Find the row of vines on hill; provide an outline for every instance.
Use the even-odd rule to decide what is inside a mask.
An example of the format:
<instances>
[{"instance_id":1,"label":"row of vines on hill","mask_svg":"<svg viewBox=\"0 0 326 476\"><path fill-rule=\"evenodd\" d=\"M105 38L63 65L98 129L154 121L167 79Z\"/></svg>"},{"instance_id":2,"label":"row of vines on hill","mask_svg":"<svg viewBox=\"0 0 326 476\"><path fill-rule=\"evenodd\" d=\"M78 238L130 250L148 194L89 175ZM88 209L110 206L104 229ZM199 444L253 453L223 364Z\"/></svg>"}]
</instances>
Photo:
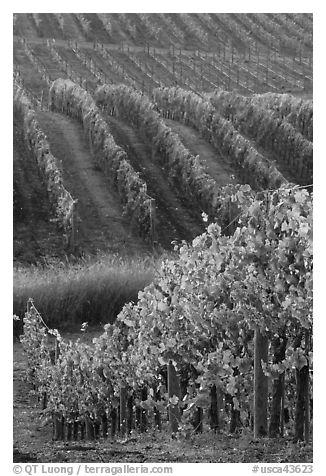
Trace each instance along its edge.
<instances>
[{"instance_id":1,"label":"row of vines on hill","mask_svg":"<svg viewBox=\"0 0 326 476\"><path fill-rule=\"evenodd\" d=\"M22 91L24 91L24 94L29 101L31 106L36 109L41 108L42 106L42 102L33 92L28 89L27 88L24 82L24 80L19 69L14 67L13 76L14 84L14 88L21 88Z\"/></svg>"},{"instance_id":2,"label":"row of vines on hill","mask_svg":"<svg viewBox=\"0 0 326 476\"><path fill-rule=\"evenodd\" d=\"M269 161L255 149L251 142L242 136L235 128L230 121L223 118L216 110L208 100L194 93L178 88L161 88L153 90L153 97L156 104L163 115L178 120L182 121L198 130L204 138L208 140L216 149L219 153L220 150L230 161L242 181L248 183L255 189L276 188L286 181L282 174L278 171L274 164Z\"/></svg>"},{"instance_id":3,"label":"row of vines on hill","mask_svg":"<svg viewBox=\"0 0 326 476\"><path fill-rule=\"evenodd\" d=\"M31 34L31 28L36 36L43 37L47 36L62 39L66 37L89 41L99 40L105 43L119 43L126 41L135 45L142 46L149 42L158 47L167 47L174 45L185 48L199 47L203 49L216 49L219 45L233 42L238 49L242 50L248 45L258 44L273 49L289 51L295 53L303 51L310 53L312 49L312 34L313 30L312 19L308 14L236 14L182 13L178 14L164 13L138 13L129 14L125 13L111 14L105 13L81 14L14 14L14 33L18 35Z\"/></svg>"},{"instance_id":4,"label":"row of vines on hill","mask_svg":"<svg viewBox=\"0 0 326 476\"><path fill-rule=\"evenodd\" d=\"M297 131L303 135L308 141L313 142L313 104L312 100L305 100L301 98L297 98L289 94L266 93L261 95L254 95L250 98L252 103L265 108L271 109L275 114L293 125Z\"/></svg>"},{"instance_id":5,"label":"row of vines on hill","mask_svg":"<svg viewBox=\"0 0 326 476\"><path fill-rule=\"evenodd\" d=\"M273 65L270 57L263 58L259 53L250 53L248 60L244 60L232 47L231 51L224 48L224 56L222 61L222 51L219 47L214 54L193 51L191 55L185 51L177 53L173 49L172 54L155 54L155 48L147 48L146 56L139 52L131 53L133 48L127 45L119 51L110 48L95 40L93 44L97 57L91 57L89 48L81 48L76 41L68 40L68 48L72 48L77 57L84 64L79 65L71 56L71 52L52 40L47 40L46 44L52 58L68 76L72 80L92 91L95 87L96 83L121 82L131 87L136 87L150 92L154 87L175 85L194 91L213 91L217 86L229 90L233 88L245 94L268 90L278 91L282 84L282 88L301 88L303 82L307 72L308 65L301 63L298 71L294 63L289 67L280 58L276 59L276 51ZM39 71L46 80L56 79L58 75L45 66L40 58L26 41L22 39L26 53ZM38 45L37 49L42 51L42 46Z\"/></svg>"},{"instance_id":6,"label":"row of vines on hill","mask_svg":"<svg viewBox=\"0 0 326 476\"><path fill-rule=\"evenodd\" d=\"M14 82L14 113L22 115L23 120L24 136L29 150L31 151L35 158L46 183L50 201L53 207L58 223L64 230L68 240L72 231L74 216L74 207L76 202L64 186L62 175L57 160L50 151L50 146L46 136L37 120L35 111L30 100L21 86Z\"/></svg>"},{"instance_id":7,"label":"row of vines on hill","mask_svg":"<svg viewBox=\"0 0 326 476\"><path fill-rule=\"evenodd\" d=\"M303 137L300 133L295 130L294 126L287 121L279 117L271 111L259 105L259 96L255 96L254 102L249 98L230 92L219 90L209 97L212 104L216 109L225 119L230 120L236 129L243 134L254 140L258 145L275 155L276 161L285 164L291 168L291 172L299 184L311 183L312 179L313 157L313 147L312 143Z\"/></svg>"},{"instance_id":8,"label":"row of vines on hill","mask_svg":"<svg viewBox=\"0 0 326 476\"><path fill-rule=\"evenodd\" d=\"M294 54L301 52L303 45L294 37L290 31L282 29L280 25L274 21L271 14L250 14L246 15L232 14L215 14L221 22L225 26L228 33L232 32L235 38L239 40L240 45L237 44L237 47L243 48L248 44L248 40L253 44L257 44L257 40L271 48L279 51L283 50L290 51ZM312 49L312 43L311 34L307 33L304 39L304 44L308 49Z\"/></svg>"},{"instance_id":9,"label":"row of vines on hill","mask_svg":"<svg viewBox=\"0 0 326 476\"><path fill-rule=\"evenodd\" d=\"M59 79L53 82L49 94L49 103L50 109L64 113L80 121L82 124L92 152L97 163L115 187L124 206L124 213L137 221L139 233L146 236L151 234L152 226L152 199L147 193L147 185L129 163L127 154L121 147L116 144L107 124L91 95L82 88L71 81Z\"/></svg>"},{"instance_id":10,"label":"row of vines on hill","mask_svg":"<svg viewBox=\"0 0 326 476\"><path fill-rule=\"evenodd\" d=\"M295 440L309 439L309 404L312 380L312 197L305 188L284 186L273 192L254 192L248 185L233 187L231 194L242 210L235 232L230 236L223 235L217 223L211 223L205 232L191 243L178 247L178 258L164 261L153 283L139 293L137 303L126 304L114 324L106 324L104 333L90 344L65 342L56 331L56 358L51 362L51 351L47 345L48 331L34 308L26 314L22 341L28 357L31 381L40 397L46 398L45 413L61 425L64 419L69 425L84 424L89 435L99 435L99 428L107 433L109 420L112 426L118 407L124 432L133 427L126 424L126 407L134 407L146 418L152 416L157 427L168 406L171 426L177 431L202 424L202 414L215 415L214 429L221 429L226 421L231 424L231 430L254 427L255 436L269 435L275 437L283 434L283 416L285 407L293 423L292 432ZM172 390L165 374L171 375L171 366L181 378ZM230 194L229 186L224 193Z\"/></svg>"},{"instance_id":11,"label":"row of vines on hill","mask_svg":"<svg viewBox=\"0 0 326 476\"><path fill-rule=\"evenodd\" d=\"M69 79L77 84L78 84L86 89L87 89L87 81L85 77L80 74L77 73L68 62L63 59L55 45L55 43L48 40L47 42L47 46L52 58L56 63L60 65L62 69L67 75Z\"/></svg>"},{"instance_id":12,"label":"row of vines on hill","mask_svg":"<svg viewBox=\"0 0 326 476\"><path fill-rule=\"evenodd\" d=\"M44 81L46 82L48 86L51 84L52 80L48 73L47 69L46 68L42 62L36 55L31 47L24 37L21 40L22 46L23 44L24 51L31 62L35 67Z\"/></svg>"},{"instance_id":13,"label":"row of vines on hill","mask_svg":"<svg viewBox=\"0 0 326 476\"><path fill-rule=\"evenodd\" d=\"M123 85L104 85L95 90L95 100L98 106L109 114L121 118L143 133L152 145L156 154L157 160L161 160L167 171L172 182L181 189L187 198L200 204L203 210L211 217L216 217L222 226L228 223L230 214L235 215L238 208L233 204L226 194L222 195L220 190L214 179L206 173L199 156L194 156L185 147L178 136L168 127L148 97L137 90L133 90Z\"/></svg>"}]
</instances>

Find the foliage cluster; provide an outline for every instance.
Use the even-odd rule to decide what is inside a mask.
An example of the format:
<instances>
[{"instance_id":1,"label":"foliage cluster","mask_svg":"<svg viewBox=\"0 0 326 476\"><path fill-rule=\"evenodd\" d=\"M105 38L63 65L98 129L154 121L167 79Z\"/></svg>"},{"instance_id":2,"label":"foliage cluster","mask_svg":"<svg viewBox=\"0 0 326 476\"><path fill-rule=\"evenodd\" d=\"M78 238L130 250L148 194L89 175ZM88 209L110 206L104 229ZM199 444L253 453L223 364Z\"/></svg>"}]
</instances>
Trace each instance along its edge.
<instances>
[{"instance_id":1,"label":"foliage cluster","mask_svg":"<svg viewBox=\"0 0 326 476\"><path fill-rule=\"evenodd\" d=\"M214 384L220 394L231 399L233 408L238 409L243 426L249 425L252 412L253 372L253 333L257 329L271 341L283 335L286 339L285 357L276 363L272 350L264 370L273 382L281 375L289 376L285 390L288 401L293 405L292 388L289 382L294 371L312 364L312 351L303 336L312 331L312 198L305 189L284 186L273 193L255 193L247 186L234 186L233 194L243 207L234 235L222 236L220 227L215 223L211 223L204 234L195 238L191 245L181 244L178 259L164 261L153 283L138 293L138 302L125 305L114 324L106 324L104 333L93 341L93 345L66 343L59 336L60 354L55 364L49 367L46 359L39 358L37 366L31 362L36 368L35 380L38 386L50 396L47 412L61 412L69 421L78 418L95 422L117 404L121 386L126 386L130 395L145 384L150 388L147 400L142 403L143 408L158 408L179 403L183 407L185 418L198 407L207 408L209 404L209 392ZM163 389L159 402L155 397L162 387L162 370L171 360L180 373L186 370L188 387L181 403L176 396L169 398ZM24 345L30 347L36 333L42 334L39 318L35 311L26 315Z\"/></svg>"},{"instance_id":2,"label":"foliage cluster","mask_svg":"<svg viewBox=\"0 0 326 476\"><path fill-rule=\"evenodd\" d=\"M252 95L251 102L261 107L271 109L275 114L277 116L292 124L298 132L302 134L308 141L313 142L313 102L314 101L295 97L290 94L266 93L264 94Z\"/></svg>"}]
</instances>

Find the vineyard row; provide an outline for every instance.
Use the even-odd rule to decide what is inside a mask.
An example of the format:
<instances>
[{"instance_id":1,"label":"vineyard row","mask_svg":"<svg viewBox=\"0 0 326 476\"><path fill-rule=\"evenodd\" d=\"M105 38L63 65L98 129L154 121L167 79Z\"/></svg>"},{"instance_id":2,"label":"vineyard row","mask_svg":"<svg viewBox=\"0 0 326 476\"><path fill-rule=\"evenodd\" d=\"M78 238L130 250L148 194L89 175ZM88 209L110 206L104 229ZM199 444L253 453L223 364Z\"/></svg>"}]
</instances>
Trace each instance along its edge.
<instances>
[{"instance_id":1,"label":"vineyard row","mask_svg":"<svg viewBox=\"0 0 326 476\"><path fill-rule=\"evenodd\" d=\"M64 230L68 246L74 223L75 216L74 212L75 206L75 201L65 187L57 159L52 155L48 141L37 120L35 112L29 99L19 84L14 83L14 112L22 115L23 121L24 135L28 148L34 156L43 175L49 195L50 201L54 209L57 220L59 224Z\"/></svg>"},{"instance_id":2,"label":"vineyard row","mask_svg":"<svg viewBox=\"0 0 326 476\"><path fill-rule=\"evenodd\" d=\"M165 88L153 90L153 96L154 100L163 115L174 119L183 121L200 132L202 136L212 144L218 152L222 149L222 153L232 161L232 165L244 183L249 183L254 189L277 188L286 181L277 168L254 148L250 141L244 138L234 127L231 122L223 118L214 108L209 101L193 93L177 88Z\"/></svg>"},{"instance_id":3,"label":"vineyard row","mask_svg":"<svg viewBox=\"0 0 326 476\"><path fill-rule=\"evenodd\" d=\"M186 149L179 137L168 127L147 96L138 91L130 89L123 85L103 85L96 90L94 96L97 105L109 114L128 122L132 126L143 133L168 171L170 180L179 188L190 201L199 203L201 207L209 216L217 218L218 222L225 226L230 221L231 201L226 199L221 200L220 188L215 181L205 170L199 156L195 156Z\"/></svg>"},{"instance_id":4,"label":"vineyard row","mask_svg":"<svg viewBox=\"0 0 326 476\"><path fill-rule=\"evenodd\" d=\"M195 91L212 91L217 88L228 89L235 89L244 94L256 92L273 91L286 90L290 88L305 89L307 82L311 82L311 78L307 76L307 67L301 65L301 70L296 74L295 63L288 68L287 63L276 62L276 56L264 58L258 54L256 58L252 55L244 61L239 57L234 56L227 61L221 50L215 55L201 54L197 51L192 57L184 52L177 55L162 54L155 52L155 48L148 48L146 53L132 53L132 49L126 48L122 51L114 50L95 42L93 46L97 55L92 55L89 48L82 47L76 42L68 41L68 48L54 44L53 42L48 40L47 44L54 60L59 60L58 56L60 51L61 61L68 63L73 60L68 49L74 51L76 61L79 57L79 67L80 73L72 80L80 82L82 77L87 77L86 71L93 74L93 83L97 82L99 77L103 78L104 71L105 82L120 82L149 92L155 87L176 85Z\"/></svg>"},{"instance_id":5,"label":"vineyard row","mask_svg":"<svg viewBox=\"0 0 326 476\"><path fill-rule=\"evenodd\" d=\"M107 124L93 99L85 90L69 80L57 80L51 85L49 103L50 109L64 113L80 121L82 124L93 155L101 169L117 190L121 201L124 206L124 214L137 220L138 232L144 236L152 236L155 205L152 198L147 193L147 186L130 164L126 152L116 144Z\"/></svg>"},{"instance_id":6,"label":"vineyard row","mask_svg":"<svg viewBox=\"0 0 326 476\"><path fill-rule=\"evenodd\" d=\"M272 153L278 164L288 166L296 182L303 185L312 182L313 156L313 145L287 121L285 116L279 117L272 111L263 107L260 103L260 99L256 96L253 100L237 94L223 91L217 91L209 98L212 104L218 113L231 122L238 131L249 138L254 140L257 145ZM299 124L301 128L310 138L312 135L312 107L308 106L299 108L298 113L291 115L297 118L295 124Z\"/></svg>"},{"instance_id":7,"label":"vineyard row","mask_svg":"<svg viewBox=\"0 0 326 476\"><path fill-rule=\"evenodd\" d=\"M103 334L88 344L81 340L65 342L57 331L49 331L31 302L24 320L24 333L21 339L27 356L30 380L43 403L46 415L54 419L57 439L69 436L63 434L63 424L67 422L70 439L75 428L77 439L85 434L80 425L85 429L87 438L98 437L100 427L104 437L107 433L109 419L113 434L119 407L122 436L135 427L129 423L134 409L145 430L144 419L151 414L151 425L158 427L168 411L171 431L192 432L202 426L204 413L209 412L211 427L216 430L229 423L231 432L243 428L254 431L254 436L286 436L282 411L287 407L295 441L310 439L310 396L312 380L312 195L305 189L286 185L272 192L255 192L248 186L237 186L222 191L226 198L231 196L241 211L233 234L227 237L216 223L211 223L204 234L195 238L192 243L178 246L178 258L163 261L154 281L138 294L138 301L126 304L113 324L105 325Z\"/></svg>"},{"instance_id":8,"label":"vineyard row","mask_svg":"<svg viewBox=\"0 0 326 476\"><path fill-rule=\"evenodd\" d=\"M312 53L312 33L313 29L311 17L306 14L233 14L189 13L172 14L164 13L146 14L142 13L128 14L124 13L112 14L99 13L95 14L14 14L14 34L23 35L33 29L35 36L43 37L47 35L58 39L71 38L77 38L88 41L98 40L105 43L119 43L123 40L135 45L144 45L150 43L158 47L168 48L171 44L191 48L198 47L203 50L210 50L215 49L219 46L233 44L237 50L242 51L249 45L253 46L258 43L273 50L284 51L294 53Z\"/></svg>"}]
</instances>

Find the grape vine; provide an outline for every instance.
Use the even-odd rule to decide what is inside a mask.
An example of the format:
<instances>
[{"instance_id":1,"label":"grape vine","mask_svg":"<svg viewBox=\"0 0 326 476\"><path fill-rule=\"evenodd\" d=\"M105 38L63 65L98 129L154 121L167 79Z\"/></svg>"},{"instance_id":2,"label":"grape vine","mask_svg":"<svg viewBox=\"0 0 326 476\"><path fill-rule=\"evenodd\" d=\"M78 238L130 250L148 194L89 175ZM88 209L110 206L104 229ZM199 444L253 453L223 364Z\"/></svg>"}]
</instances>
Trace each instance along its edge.
<instances>
[{"instance_id":1,"label":"grape vine","mask_svg":"<svg viewBox=\"0 0 326 476\"><path fill-rule=\"evenodd\" d=\"M299 187L284 186L272 192L255 192L248 186L234 186L232 196L242 207L235 232L230 236L225 236L217 223L211 223L204 234L195 238L191 244L183 243L178 249L178 259L164 261L153 283L139 293L138 302L126 304L114 324L107 324L102 335L91 344L64 342L58 335L60 352L54 365L49 366L49 359L42 354L42 345L34 346L38 358L30 357L30 363L35 369L39 388L48 395L47 414L61 413L70 421L77 419L98 424L117 405L120 388L125 386L130 396L145 385L150 389L147 400L142 402L143 408L161 408L165 405L179 405L184 410L180 426L197 406L206 409L210 401L209 396L213 385L239 415L239 420L243 426L249 425L252 413L254 333L257 329L271 342L282 334L286 336L286 357L276 364L271 346L268 362L263 367L266 375L273 381L283 374L289 376L286 381L289 388L293 369L299 372L312 364L312 350L308 340L303 338L312 332L312 197L307 190ZM162 386L162 369L171 362L180 374L187 375L182 402L175 396L171 399L164 391L159 402L153 397ZM44 326L34 309L25 316L24 345L29 352L36 340L42 344L45 335Z\"/></svg>"}]
</instances>

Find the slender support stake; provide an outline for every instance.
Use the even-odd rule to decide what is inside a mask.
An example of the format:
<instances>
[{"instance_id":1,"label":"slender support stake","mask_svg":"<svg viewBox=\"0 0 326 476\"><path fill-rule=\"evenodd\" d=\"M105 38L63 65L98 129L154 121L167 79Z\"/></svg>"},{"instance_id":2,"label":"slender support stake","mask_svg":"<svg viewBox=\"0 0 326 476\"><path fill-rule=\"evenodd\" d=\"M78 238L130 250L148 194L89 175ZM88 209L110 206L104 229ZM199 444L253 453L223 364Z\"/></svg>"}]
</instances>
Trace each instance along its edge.
<instances>
[{"instance_id":1,"label":"slender support stake","mask_svg":"<svg viewBox=\"0 0 326 476\"><path fill-rule=\"evenodd\" d=\"M176 433L178 431L180 416L179 400L180 398L180 382L173 364L171 360L168 365L168 384L169 406L169 416L170 426L172 433ZM177 396L177 401L175 404L172 400Z\"/></svg>"},{"instance_id":2,"label":"slender support stake","mask_svg":"<svg viewBox=\"0 0 326 476\"><path fill-rule=\"evenodd\" d=\"M267 421L268 405L268 378L263 372L261 363L262 361L267 363L268 359L268 338L262 334L259 329L256 329L255 334L254 368L254 438L257 438L261 436L266 436L268 431Z\"/></svg>"},{"instance_id":3,"label":"slender support stake","mask_svg":"<svg viewBox=\"0 0 326 476\"><path fill-rule=\"evenodd\" d=\"M126 435L127 407L127 390L125 386L120 387L120 430L121 436L125 436Z\"/></svg>"}]
</instances>

